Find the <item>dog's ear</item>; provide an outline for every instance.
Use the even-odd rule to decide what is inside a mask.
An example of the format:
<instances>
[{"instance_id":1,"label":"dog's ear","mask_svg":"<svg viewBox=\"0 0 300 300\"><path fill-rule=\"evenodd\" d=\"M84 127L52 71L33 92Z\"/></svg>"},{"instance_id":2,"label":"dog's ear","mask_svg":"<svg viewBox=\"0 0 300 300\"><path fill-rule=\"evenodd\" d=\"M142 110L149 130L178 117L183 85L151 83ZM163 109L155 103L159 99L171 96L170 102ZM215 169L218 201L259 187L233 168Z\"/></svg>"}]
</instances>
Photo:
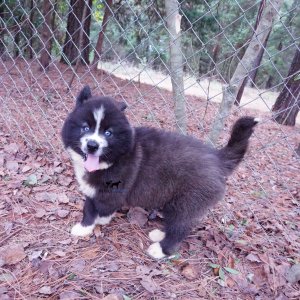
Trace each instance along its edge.
<instances>
[{"instance_id":1,"label":"dog's ear","mask_svg":"<svg viewBox=\"0 0 300 300\"><path fill-rule=\"evenodd\" d=\"M115 101L116 103L116 105L120 111L124 111L127 107L127 104L124 102Z\"/></svg>"},{"instance_id":2,"label":"dog's ear","mask_svg":"<svg viewBox=\"0 0 300 300\"><path fill-rule=\"evenodd\" d=\"M76 100L76 106L80 106L81 105L88 99L92 97L91 90L89 86L87 84L81 91L78 96Z\"/></svg>"}]
</instances>

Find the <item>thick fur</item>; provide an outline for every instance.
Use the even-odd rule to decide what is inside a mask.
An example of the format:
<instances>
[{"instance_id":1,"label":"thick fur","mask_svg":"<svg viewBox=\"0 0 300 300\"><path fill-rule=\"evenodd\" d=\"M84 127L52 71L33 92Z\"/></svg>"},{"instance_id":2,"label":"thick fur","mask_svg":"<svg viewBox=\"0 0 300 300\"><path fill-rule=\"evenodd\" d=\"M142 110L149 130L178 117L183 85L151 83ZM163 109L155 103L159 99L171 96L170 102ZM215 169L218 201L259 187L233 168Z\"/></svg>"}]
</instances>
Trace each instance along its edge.
<instances>
[{"instance_id":1,"label":"thick fur","mask_svg":"<svg viewBox=\"0 0 300 300\"><path fill-rule=\"evenodd\" d=\"M154 256L152 249L161 253L156 258L171 254L177 249L178 245L189 233L194 224L214 205L224 197L226 177L235 169L242 159L248 147L248 140L257 122L251 117L245 117L238 120L234 126L227 146L220 150L211 148L195 138L152 128L140 127L132 128L123 112L126 106L106 97L92 97L89 87L85 87L78 97L76 106L65 122L62 132L63 141L65 146L74 157L81 156L83 162L85 155L79 142L84 134L81 129L84 124L88 123L91 130L96 126L93 112L104 106L104 116L99 129L99 136L108 129L112 131L112 136L106 138L108 146L104 148L99 160L106 168L91 172L82 172L77 177L80 184L84 184L91 188L93 193L88 190L83 213L82 226L92 226L98 217L109 217L123 206L138 206L149 209L161 208L164 216L164 232L162 240L152 245L149 249L149 253ZM75 172L79 163L74 161Z\"/></svg>"}]
</instances>

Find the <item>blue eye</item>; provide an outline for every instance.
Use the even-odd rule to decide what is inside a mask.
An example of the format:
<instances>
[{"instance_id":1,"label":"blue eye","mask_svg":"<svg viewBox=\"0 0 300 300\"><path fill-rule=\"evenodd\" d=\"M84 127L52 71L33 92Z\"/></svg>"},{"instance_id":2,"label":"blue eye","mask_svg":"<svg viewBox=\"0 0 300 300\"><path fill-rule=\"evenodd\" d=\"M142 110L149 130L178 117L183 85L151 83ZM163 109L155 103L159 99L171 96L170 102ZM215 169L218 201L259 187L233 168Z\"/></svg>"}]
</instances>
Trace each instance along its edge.
<instances>
[{"instance_id":1,"label":"blue eye","mask_svg":"<svg viewBox=\"0 0 300 300\"><path fill-rule=\"evenodd\" d=\"M104 135L108 137L112 135L112 132L108 130L107 129L104 133Z\"/></svg>"},{"instance_id":2,"label":"blue eye","mask_svg":"<svg viewBox=\"0 0 300 300\"><path fill-rule=\"evenodd\" d=\"M84 132L88 132L90 130L89 126L83 126L81 130Z\"/></svg>"}]
</instances>

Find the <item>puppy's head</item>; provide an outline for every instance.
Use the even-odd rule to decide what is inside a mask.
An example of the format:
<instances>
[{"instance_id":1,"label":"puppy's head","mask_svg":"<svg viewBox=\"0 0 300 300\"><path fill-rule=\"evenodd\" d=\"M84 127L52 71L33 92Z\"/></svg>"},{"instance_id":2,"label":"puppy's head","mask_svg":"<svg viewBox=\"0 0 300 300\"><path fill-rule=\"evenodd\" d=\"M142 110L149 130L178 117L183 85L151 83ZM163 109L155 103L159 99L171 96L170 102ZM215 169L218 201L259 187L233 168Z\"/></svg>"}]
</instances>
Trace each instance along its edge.
<instances>
[{"instance_id":1,"label":"puppy's head","mask_svg":"<svg viewBox=\"0 0 300 300\"><path fill-rule=\"evenodd\" d=\"M87 85L79 94L76 101L76 105L74 109L65 121L62 131L62 138L65 146L73 158L76 156L76 161L78 161L80 156L83 162L85 169L90 172L110 167L113 163L130 150L132 146L132 129L123 111L127 108L125 103L118 102L113 99L108 97L92 96L90 89Z\"/></svg>"}]
</instances>

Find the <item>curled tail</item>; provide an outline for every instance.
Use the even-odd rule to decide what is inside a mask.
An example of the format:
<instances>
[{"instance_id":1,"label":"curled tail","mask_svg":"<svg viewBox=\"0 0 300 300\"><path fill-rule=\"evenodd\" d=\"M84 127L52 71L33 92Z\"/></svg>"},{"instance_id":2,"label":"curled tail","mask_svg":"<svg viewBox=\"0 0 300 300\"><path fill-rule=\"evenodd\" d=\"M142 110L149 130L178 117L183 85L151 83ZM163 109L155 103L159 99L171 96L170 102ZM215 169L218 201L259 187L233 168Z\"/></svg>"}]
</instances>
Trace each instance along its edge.
<instances>
[{"instance_id":1,"label":"curled tail","mask_svg":"<svg viewBox=\"0 0 300 300\"><path fill-rule=\"evenodd\" d=\"M253 127L259 122L259 118L247 117L243 117L238 119L234 125L232 129L231 136L227 145L223 148L219 150L218 154L223 164L225 175L230 175L233 171L236 168L243 158L246 152L248 147L249 139L253 132Z\"/></svg>"}]
</instances>

